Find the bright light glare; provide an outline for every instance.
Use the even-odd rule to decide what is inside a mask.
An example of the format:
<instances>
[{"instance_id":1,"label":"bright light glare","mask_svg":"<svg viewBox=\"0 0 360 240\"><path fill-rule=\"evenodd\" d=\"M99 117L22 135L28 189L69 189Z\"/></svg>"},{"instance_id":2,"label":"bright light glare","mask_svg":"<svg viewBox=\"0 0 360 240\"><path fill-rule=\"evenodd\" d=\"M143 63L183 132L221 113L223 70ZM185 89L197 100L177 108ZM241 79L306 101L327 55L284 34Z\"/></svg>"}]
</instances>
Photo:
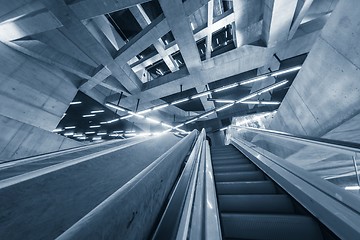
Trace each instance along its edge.
<instances>
[{"instance_id":1,"label":"bright light glare","mask_svg":"<svg viewBox=\"0 0 360 240\"><path fill-rule=\"evenodd\" d=\"M174 128L170 125L162 122L161 125L169 128Z\"/></svg>"},{"instance_id":2,"label":"bright light glare","mask_svg":"<svg viewBox=\"0 0 360 240\"><path fill-rule=\"evenodd\" d=\"M65 127L65 129L75 129L77 127L75 126L67 126L69 127Z\"/></svg>"},{"instance_id":3,"label":"bright light glare","mask_svg":"<svg viewBox=\"0 0 360 240\"><path fill-rule=\"evenodd\" d=\"M93 126L89 126L89 128L100 128L102 126L100 125L91 125Z\"/></svg>"},{"instance_id":4,"label":"bright light glare","mask_svg":"<svg viewBox=\"0 0 360 240\"><path fill-rule=\"evenodd\" d=\"M64 136L71 136L75 134L72 132L68 132L70 133L65 133Z\"/></svg>"},{"instance_id":5,"label":"bright light glare","mask_svg":"<svg viewBox=\"0 0 360 240\"><path fill-rule=\"evenodd\" d=\"M160 121L150 118L147 117L146 120L153 123L158 124L160 123Z\"/></svg>"},{"instance_id":6,"label":"bright light glare","mask_svg":"<svg viewBox=\"0 0 360 240\"><path fill-rule=\"evenodd\" d=\"M57 133L55 132L60 132L64 130L62 129L55 129L51 131L53 132Z\"/></svg>"}]
</instances>

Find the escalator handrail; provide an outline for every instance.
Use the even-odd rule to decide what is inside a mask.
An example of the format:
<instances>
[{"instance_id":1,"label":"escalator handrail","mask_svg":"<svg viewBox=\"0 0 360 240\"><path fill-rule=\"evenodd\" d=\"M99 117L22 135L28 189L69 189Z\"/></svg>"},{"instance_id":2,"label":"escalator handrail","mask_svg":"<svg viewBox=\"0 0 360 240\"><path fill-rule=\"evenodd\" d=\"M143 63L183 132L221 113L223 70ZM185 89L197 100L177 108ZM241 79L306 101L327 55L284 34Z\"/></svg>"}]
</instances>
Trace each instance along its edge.
<instances>
[{"instance_id":1,"label":"escalator handrail","mask_svg":"<svg viewBox=\"0 0 360 240\"><path fill-rule=\"evenodd\" d=\"M260 134L274 137L287 140L298 143L309 145L314 145L328 148L332 148L332 150L337 151L341 153L345 153L349 154L349 152L354 153L360 153L360 144L349 142L337 140L321 138L306 136L299 135L295 135L288 133L278 131L248 127L235 126L231 126L231 128L238 129L246 131Z\"/></svg>"},{"instance_id":2,"label":"escalator handrail","mask_svg":"<svg viewBox=\"0 0 360 240\"><path fill-rule=\"evenodd\" d=\"M351 237L360 236L360 228L356 225L360 220L360 211L359 198L329 182L316 176L297 166L243 139L232 138L231 143L237 148L271 178L304 206L312 213L316 216L318 210L321 210L318 216L320 220L339 236L345 239L351 239ZM305 199L312 199L306 202Z\"/></svg>"}]
</instances>

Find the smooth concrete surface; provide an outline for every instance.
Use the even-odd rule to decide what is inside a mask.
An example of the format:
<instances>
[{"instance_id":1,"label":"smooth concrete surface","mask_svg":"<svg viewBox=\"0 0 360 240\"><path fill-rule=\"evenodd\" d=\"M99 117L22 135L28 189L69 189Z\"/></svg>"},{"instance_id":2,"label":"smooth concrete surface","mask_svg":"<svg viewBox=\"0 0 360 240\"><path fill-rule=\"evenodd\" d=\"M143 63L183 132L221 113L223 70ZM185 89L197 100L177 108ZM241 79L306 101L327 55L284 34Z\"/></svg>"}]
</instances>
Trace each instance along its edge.
<instances>
[{"instance_id":1,"label":"smooth concrete surface","mask_svg":"<svg viewBox=\"0 0 360 240\"><path fill-rule=\"evenodd\" d=\"M194 130L190 135L183 139L154 161L132 179L120 188L58 238L59 240L66 239L89 239L93 238L98 239L116 239L120 238L129 239L151 239L151 233L155 228L161 212L161 208L165 206L165 202L176 180L180 173L180 169L187 154L188 154L197 134Z\"/></svg>"},{"instance_id":2,"label":"smooth concrete surface","mask_svg":"<svg viewBox=\"0 0 360 240\"><path fill-rule=\"evenodd\" d=\"M60 150L79 146L83 146L83 143L70 139L65 137L19 121L0 115L0 162L27 157L36 155Z\"/></svg>"},{"instance_id":3,"label":"smooth concrete surface","mask_svg":"<svg viewBox=\"0 0 360 240\"><path fill-rule=\"evenodd\" d=\"M358 41L360 34L359 28L357 27L360 22L358 15L360 8L358 2L354 0L348 1L340 1L320 34L303 65L283 101L276 116L270 126L271 129L298 134L320 137L357 115L360 111L360 83L358 78L360 63ZM348 138L345 132L342 136L338 133L336 137L340 140Z\"/></svg>"},{"instance_id":4,"label":"smooth concrete surface","mask_svg":"<svg viewBox=\"0 0 360 240\"><path fill-rule=\"evenodd\" d=\"M26 181L0 189L0 217L2 223L0 226L0 239L54 239L70 227L108 197L181 139L168 133L168 135L147 140L143 143L133 145L128 147L102 156L91 160L82 162ZM141 196L138 200L142 200ZM130 203L133 201L126 201Z\"/></svg>"}]
</instances>

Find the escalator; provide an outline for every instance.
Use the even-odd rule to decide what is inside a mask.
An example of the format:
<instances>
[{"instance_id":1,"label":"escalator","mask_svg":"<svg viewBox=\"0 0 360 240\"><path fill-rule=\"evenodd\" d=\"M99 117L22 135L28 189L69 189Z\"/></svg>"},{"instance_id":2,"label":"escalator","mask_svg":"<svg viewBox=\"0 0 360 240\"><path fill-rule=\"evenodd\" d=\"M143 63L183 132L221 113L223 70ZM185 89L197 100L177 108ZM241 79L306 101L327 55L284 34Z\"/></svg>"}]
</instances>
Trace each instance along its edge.
<instances>
[{"instance_id":1,"label":"escalator","mask_svg":"<svg viewBox=\"0 0 360 240\"><path fill-rule=\"evenodd\" d=\"M213 147L211 151L212 162L217 194L222 233L223 239L290 239L294 240L299 239L329 239L330 234L324 233L323 226L311 215L304 209L289 195L267 176L253 163L234 147L230 145L229 146Z\"/></svg>"}]
</instances>

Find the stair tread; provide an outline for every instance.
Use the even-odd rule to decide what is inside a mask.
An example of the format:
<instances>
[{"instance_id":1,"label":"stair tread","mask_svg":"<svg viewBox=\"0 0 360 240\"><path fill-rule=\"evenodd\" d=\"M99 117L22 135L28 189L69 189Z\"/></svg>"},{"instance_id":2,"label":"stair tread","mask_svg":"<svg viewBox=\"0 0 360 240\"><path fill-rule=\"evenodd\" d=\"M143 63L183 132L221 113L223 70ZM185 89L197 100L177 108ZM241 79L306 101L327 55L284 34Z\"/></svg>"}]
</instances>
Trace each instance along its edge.
<instances>
[{"instance_id":1,"label":"stair tread","mask_svg":"<svg viewBox=\"0 0 360 240\"><path fill-rule=\"evenodd\" d=\"M218 195L219 208L221 212L254 213L263 213L294 214L294 208L290 198L286 195L282 194L254 194L250 195Z\"/></svg>"},{"instance_id":2,"label":"stair tread","mask_svg":"<svg viewBox=\"0 0 360 240\"><path fill-rule=\"evenodd\" d=\"M301 215L266 214L250 214L228 213L222 213L221 216L224 238L260 239L274 239L278 240L285 239L322 239L322 235L317 222L310 217Z\"/></svg>"}]
</instances>

